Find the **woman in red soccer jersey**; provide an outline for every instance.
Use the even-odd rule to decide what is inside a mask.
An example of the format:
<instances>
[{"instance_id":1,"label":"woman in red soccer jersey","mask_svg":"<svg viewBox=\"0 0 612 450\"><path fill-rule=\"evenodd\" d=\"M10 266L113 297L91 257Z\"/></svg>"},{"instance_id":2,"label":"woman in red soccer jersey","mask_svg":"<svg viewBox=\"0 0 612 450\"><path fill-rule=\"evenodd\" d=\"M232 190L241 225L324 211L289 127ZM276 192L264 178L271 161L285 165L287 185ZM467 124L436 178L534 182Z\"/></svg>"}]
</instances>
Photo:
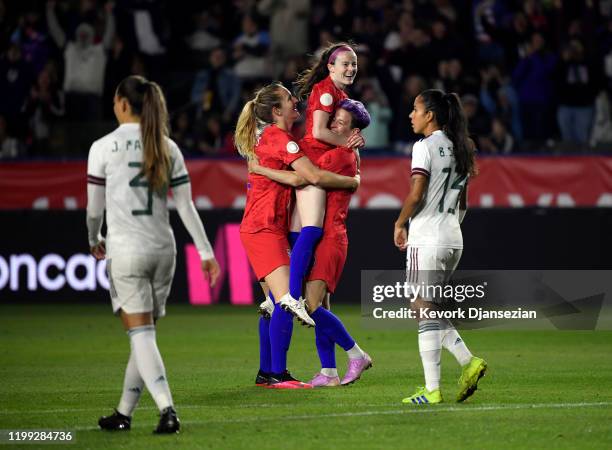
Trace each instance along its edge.
<instances>
[{"instance_id":1,"label":"woman in red soccer jersey","mask_svg":"<svg viewBox=\"0 0 612 450\"><path fill-rule=\"evenodd\" d=\"M323 237L316 249L313 268L307 277L308 281L306 286L308 307L316 324L315 328L316 344L321 363L321 370L310 383L314 387L334 386L350 384L359 379L362 373L372 365L371 357L363 351L347 331L338 317L322 306L329 292L333 293L336 287L346 260L348 244L346 229L346 219L351 196L351 192L347 190L335 189L326 192L326 212L323 227ZM369 114L361 102L343 98L339 103L331 125L331 132L348 138L368 126L370 122ZM357 162L355 152L348 147L336 147L326 152L318 161L320 168L348 176L354 176L357 172ZM253 162L249 165L252 172L266 176L275 181L296 187L307 182L294 172L272 169ZM334 348L336 343L347 351L350 366L341 382L336 367Z\"/></svg>"},{"instance_id":2,"label":"woman in red soccer jersey","mask_svg":"<svg viewBox=\"0 0 612 450\"><path fill-rule=\"evenodd\" d=\"M322 155L327 151L339 146L354 148L362 147L364 143L363 136L358 132L347 137L332 132L329 125L339 102L347 97L346 88L352 84L357 73L357 55L349 44L340 43L329 46L311 68L300 75L296 83L298 97L303 98L308 96L306 115L306 130L304 138L300 142L300 147L313 163L317 164ZM291 228L293 232L300 232L292 251L290 266L290 297L283 300L280 305L298 318L299 300L302 294L302 285L316 245L322 236L326 197L325 191L316 186L307 186L296 190L297 206L293 216Z\"/></svg>"},{"instance_id":3,"label":"woman in red soccer jersey","mask_svg":"<svg viewBox=\"0 0 612 450\"><path fill-rule=\"evenodd\" d=\"M263 164L274 169L293 169L309 183L325 188L356 189L359 184L359 176L349 177L322 170L312 164L302 151L289 132L294 122L299 116L296 106L297 100L282 84L272 83L259 90L253 99L244 106L237 123L235 138L236 145L241 155L249 160L256 158ZM257 278L265 281L277 303L289 296L289 247L287 239L292 189L260 175L249 174L246 208L240 229L241 239ZM291 337L292 316L276 306L269 324L271 354L270 386L280 388L294 388L305 387L304 383L297 383L286 371L286 355ZM314 324L308 315L302 301L299 313L303 321ZM264 126L258 131L258 124Z\"/></svg>"}]
</instances>

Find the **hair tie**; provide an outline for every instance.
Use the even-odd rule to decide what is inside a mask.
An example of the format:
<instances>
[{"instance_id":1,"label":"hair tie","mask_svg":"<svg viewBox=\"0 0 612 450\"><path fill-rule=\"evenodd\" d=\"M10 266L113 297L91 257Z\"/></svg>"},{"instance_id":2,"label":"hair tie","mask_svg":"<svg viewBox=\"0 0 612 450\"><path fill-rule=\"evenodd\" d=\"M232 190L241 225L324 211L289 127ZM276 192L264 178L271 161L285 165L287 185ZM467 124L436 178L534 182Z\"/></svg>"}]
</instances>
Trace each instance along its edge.
<instances>
[{"instance_id":1,"label":"hair tie","mask_svg":"<svg viewBox=\"0 0 612 450\"><path fill-rule=\"evenodd\" d=\"M335 60L339 53L345 52L348 51L352 51L354 50L350 47L345 45L342 45L334 50L331 54L328 59L328 64L332 64L336 61Z\"/></svg>"}]
</instances>

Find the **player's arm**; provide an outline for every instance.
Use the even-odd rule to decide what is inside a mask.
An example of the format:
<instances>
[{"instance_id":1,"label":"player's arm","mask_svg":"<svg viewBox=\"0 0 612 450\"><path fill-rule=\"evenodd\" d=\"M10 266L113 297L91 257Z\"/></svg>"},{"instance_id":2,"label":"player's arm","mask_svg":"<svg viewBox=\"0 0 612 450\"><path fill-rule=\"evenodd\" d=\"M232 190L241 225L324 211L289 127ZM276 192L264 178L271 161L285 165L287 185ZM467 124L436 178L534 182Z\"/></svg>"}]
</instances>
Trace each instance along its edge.
<instances>
[{"instance_id":1,"label":"player's arm","mask_svg":"<svg viewBox=\"0 0 612 450\"><path fill-rule=\"evenodd\" d=\"M398 218L395 223L394 236L395 245L401 250L405 250L407 246L407 231L405 226L408 221L414 214L422 203L428 183L428 177L422 174L413 174L411 177L411 187L401 210Z\"/></svg>"},{"instance_id":2,"label":"player's arm","mask_svg":"<svg viewBox=\"0 0 612 450\"><path fill-rule=\"evenodd\" d=\"M359 187L360 181L360 176L350 177L336 174L332 172L320 169L311 162L308 158L304 156L296 160L291 163L292 168L296 171L298 175L306 180L311 184L326 189L342 189L355 190Z\"/></svg>"},{"instance_id":3,"label":"player's arm","mask_svg":"<svg viewBox=\"0 0 612 450\"><path fill-rule=\"evenodd\" d=\"M191 185L188 179L186 176L176 178L177 182L171 184L173 196L175 200L177 211L185 227L189 233L197 249L201 259L203 272L209 276L210 280L210 285L214 286L220 273L220 269L205 231L203 224L192 200L191 189Z\"/></svg>"},{"instance_id":4,"label":"player's arm","mask_svg":"<svg viewBox=\"0 0 612 450\"><path fill-rule=\"evenodd\" d=\"M458 219L460 224L462 223L466 214L467 210L467 198L468 184L466 181L466 183L460 194L459 208L458 215Z\"/></svg>"},{"instance_id":5,"label":"player's arm","mask_svg":"<svg viewBox=\"0 0 612 450\"><path fill-rule=\"evenodd\" d=\"M91 176L88 176L87 197L88 197L86 213L86 220L88 232L88 238L91 254L98 260L104 259L106 252L104 239L101 234L101 230L103 222L105 205L105 185L90 181Z\"/></svg>"},{"instance_id":6,"label":"player's arm","mask_svg":"<svg viewBox=\"0 0 612 450\"><path fill-rule=\"evenodd\" d=\"M259 165L258 161L255 159L251 159L248 163L249 172L267 177L271 180L276 182L294 187L300 187L310 184L307 180L292 171L273 169Z\"/></svg>"},{"instance_id":7,"label":"player's arm","mask_svg":"<svg viewBox=\"0 0 612 450\"><path fill-rule=\"evenodd\" d=\"M328 128L330 118L330 114L321 110L315 110L313 114L313 137L318 140L323 142L337 146L343 146L351 148L359 148L365 146L365 141L360 133L352 134L347 138L347 137L334 133Z\"/></svg>"},{"instance_id":8,"label":"player's arm","mask_svg":"<svg viewBox=\"0 0 612 450\"><path fill-rule=\"evenodd\" d=\"M91 147L88 155L87 172L87 196L86 221L88 232L88 240L91 254L98 260L104 259L106 254L104 238L101 234L101 230L104 218L106 181L105 170L105 164L102 151L96 142Z\"/></svg>"}]
</instances>

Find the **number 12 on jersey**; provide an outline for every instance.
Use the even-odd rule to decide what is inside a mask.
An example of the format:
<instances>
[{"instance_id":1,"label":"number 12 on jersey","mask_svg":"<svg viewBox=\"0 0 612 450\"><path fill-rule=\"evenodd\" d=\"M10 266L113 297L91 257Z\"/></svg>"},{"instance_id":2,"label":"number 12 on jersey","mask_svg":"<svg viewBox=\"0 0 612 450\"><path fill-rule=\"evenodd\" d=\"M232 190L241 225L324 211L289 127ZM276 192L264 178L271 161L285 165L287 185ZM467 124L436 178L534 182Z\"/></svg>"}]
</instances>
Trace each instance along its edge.
<instances>
[{"instance_id":1,"label":"number 12 on jersey","mask_svg":"<svg viewBox=\"0 0 612 450\"><path fill-rule=\"evenodd\" d=\"M467 179L467 175L457 175L451 185L451 189L454 189L459 191L456 196L456 197L452 202L452 206L448 208L447 213L454 214L460 199L460 195L465 185ZM438 207L438 212L444 213L444 203L445 199L452 173L452 167L448 167L443 169L442 168L442 172L447 174L444 181L444 189Z\"/></svg>"}]
</instances>

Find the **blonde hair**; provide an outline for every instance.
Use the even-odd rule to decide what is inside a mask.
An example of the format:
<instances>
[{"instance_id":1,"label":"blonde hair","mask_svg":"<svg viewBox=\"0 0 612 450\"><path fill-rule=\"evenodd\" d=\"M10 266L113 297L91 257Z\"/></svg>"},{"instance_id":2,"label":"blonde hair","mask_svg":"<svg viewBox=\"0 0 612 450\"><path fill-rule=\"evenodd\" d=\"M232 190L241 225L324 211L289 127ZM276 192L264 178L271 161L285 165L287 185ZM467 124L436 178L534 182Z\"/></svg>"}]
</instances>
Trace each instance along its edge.
<instances>
[{"instance_id":1,"label":"blonde hair","mask_svg":"<svg viewBox=\"0 0 612 450\"><path fill-rule=\"evenodd\" d=\"M272 108L281 106L282 97L280 89L284 86L278 82L273 82L263 87L257 91L254 98L250 100L244 105L237 122L234 139L236 147L240 155L249 160L253 158L254 154L254 150L257 143L257 135L258 125L262 125L274 123L272 112Z\"/></svg>"},{"instance_id":2,"label":"blonde hair","mask_svg":"<svg viewBox=\"0 0 612 450\"><path fill-rule=\"evenodd\" d=\"M143 172L152 190L159 195L165 195L169 182L171 166L170 154L166 138L169 134L168 119L168 114L165 97L159 85L140 76L129 76L120 83L117 89L117 96L127 99L133 114L140 118L141 132L143 144Z\"/></svg>"}]
</instances>

